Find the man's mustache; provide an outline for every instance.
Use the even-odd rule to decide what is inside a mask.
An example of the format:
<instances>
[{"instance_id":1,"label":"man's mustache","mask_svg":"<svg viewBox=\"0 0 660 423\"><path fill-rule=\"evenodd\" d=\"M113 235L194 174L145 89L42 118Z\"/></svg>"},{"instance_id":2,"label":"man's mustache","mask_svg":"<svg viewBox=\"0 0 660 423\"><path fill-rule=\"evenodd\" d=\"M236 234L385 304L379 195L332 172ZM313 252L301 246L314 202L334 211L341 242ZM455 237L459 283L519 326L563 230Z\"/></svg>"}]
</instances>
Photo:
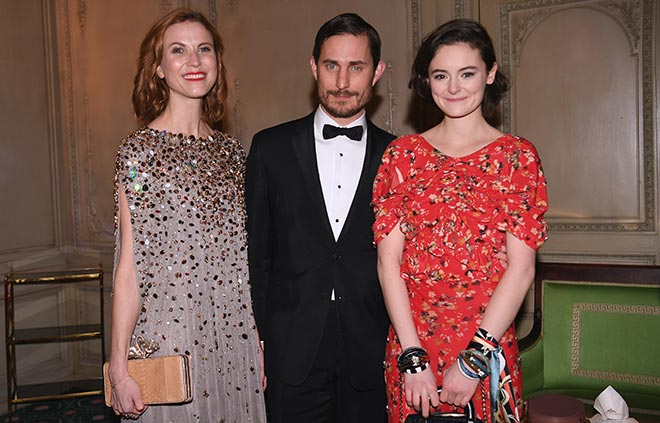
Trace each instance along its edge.
<instances>
[{"instance_id":1,"label":"man's mustache","mask_svg":"<svg viewBox=\"0 0 660 423\"><path fill-rule=\"evenodd\" d=\"M335 91L327 91L327 94L335 96L356 96L360 93L357 92L344 90L339 90Z\"/></svg>"}]
</instances>

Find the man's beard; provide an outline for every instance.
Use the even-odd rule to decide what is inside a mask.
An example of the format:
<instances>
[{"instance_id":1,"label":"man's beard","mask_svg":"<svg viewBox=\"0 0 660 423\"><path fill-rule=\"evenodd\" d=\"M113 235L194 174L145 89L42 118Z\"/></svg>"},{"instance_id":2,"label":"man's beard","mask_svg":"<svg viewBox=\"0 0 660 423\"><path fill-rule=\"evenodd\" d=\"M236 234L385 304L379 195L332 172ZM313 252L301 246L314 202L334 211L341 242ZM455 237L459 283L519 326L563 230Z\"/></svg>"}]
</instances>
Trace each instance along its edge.
<instances>
[{"instance_id":1,"label":"man's beard","mask_svg":"<svg viewBox=\"0 0 660 423\"><path fill-rule=\"evenodd\" d=\"M371 88L370 88L360 96L359 92L343 90L319 92L320 102L324 109L331 117L338 118L350 118L360 113L364 109L371 98L372 94ZM339 105L336 103L336 96L343 96L347 96L343 105ZM346 104L353 100L354 98L356 103L350 106ZM334 102L330 102L331 98L335 100Z\"/></svg>"}]
</instances>

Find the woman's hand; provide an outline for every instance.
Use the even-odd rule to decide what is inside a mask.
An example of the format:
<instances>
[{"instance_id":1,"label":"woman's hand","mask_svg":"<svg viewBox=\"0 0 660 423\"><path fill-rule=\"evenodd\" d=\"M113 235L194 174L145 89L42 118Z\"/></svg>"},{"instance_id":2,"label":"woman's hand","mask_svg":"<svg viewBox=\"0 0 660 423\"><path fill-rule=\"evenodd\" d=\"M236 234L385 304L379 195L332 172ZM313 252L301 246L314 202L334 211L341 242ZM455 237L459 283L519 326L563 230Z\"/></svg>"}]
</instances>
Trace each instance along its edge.
<instances>
[{"instance_id":1,"label":"woman's hand","mask_svg":"<svg viewBox=\"0 0 660 423\"><path fill-rule=\"evenodd\" d=\"M112 391L111 406L116 414L129 419L136 419L147 410L147 406L143 405L140 387L127 373L125 376L115 379L111 377L113 385Z\"/></svg>"},{"instance_id":2,"label":"woman's hand","mask_svg":"<svg viewBox=\"0 0 660 423\"><path fill-rule=\"evenodd\" d=\"M112 342L111 347L109 375L112 387L111 405L115 413L125 418L136 419L147 409L143 403L140 389L136 382L128 375L127 364L128 350L131 340L131 336L136 323L140 305L134 263L131 219L125 193L123 189L119 191L120 247L120 255L113 283L111 337Z\"/></svg>"},{"instance_id":3,"label":"woman's hand","mask_svg":"<svg viewBox=\"0 0 660 423\"><path fill-rule=\"evenodd\" d=\"M507 243L503 244L501 250L496 253L495 257L499 262L501 264L502 268L506 270L508 266L508 260L506 244Z\"/></svg>"},{"instance_id":4,"label":"woman's hand","mask_svg":"<svg viewBox=\"0 0 660 423\"><path fill-rule=\"evenodd\" d=\"M437 389L437 383L434 375L431 369L428 367L420 373L412 374L404 373L404 384L406 403L421 413L424 418L428 417L430 413L430 407L439 407L439 399Z\"/></svg>"},{"instance_id":5,"label":"woman's hand","mask_svg":"<svg viewBox=\"0 0 660 423\"><path fill-rule=\"evenodd\" d=\"M461 373L458 367L458 363L456 361L443 372L443 383L440 398L441 402L450 404L455 406L466 407L468 403L473 396L479 384L480 380L478 379L469 379Z\"/></svg>"}]
</instances>

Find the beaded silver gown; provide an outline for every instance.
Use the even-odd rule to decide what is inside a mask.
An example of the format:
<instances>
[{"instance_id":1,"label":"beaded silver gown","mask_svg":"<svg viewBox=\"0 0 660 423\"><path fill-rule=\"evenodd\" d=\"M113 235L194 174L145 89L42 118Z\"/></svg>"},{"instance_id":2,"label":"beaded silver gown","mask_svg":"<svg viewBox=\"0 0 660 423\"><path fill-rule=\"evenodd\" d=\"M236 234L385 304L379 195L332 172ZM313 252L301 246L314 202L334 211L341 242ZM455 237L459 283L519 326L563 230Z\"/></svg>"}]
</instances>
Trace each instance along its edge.
<instances>
[{"instance_id":1,"label":"beaded silver gown","mask_svg":"<svg viewBox=\"0 0 660 423\"><path fill-rule=\"evenodd\" d=\"M119 222L119 189L124 190L131 217L136 276L141 305L131 345L135 349L137 337L157 342L161 348L153 355L187 354L190 358L193 388L193 402L182 405L153 405L141 416L141 422L222 422L229 423L266 421L258 357L258 344L249 291L245 227L244 178L245 153L236 139L217 131L209 138L194 138L143 128L126 137L118 149L115 176L115 223ZM119 256L119 230L117 230L115 264Z\"/></svg>"}]
</instances>

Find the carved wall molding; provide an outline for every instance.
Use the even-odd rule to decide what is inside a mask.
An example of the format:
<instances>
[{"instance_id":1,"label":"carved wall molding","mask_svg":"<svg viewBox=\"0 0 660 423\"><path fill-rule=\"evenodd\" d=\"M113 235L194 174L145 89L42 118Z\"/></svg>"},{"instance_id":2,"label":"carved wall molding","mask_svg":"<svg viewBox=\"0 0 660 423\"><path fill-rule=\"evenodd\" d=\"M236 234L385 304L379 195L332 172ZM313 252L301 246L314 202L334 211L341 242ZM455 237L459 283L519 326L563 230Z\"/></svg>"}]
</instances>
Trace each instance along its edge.
<instances>
[{"instance_id":1,"label":"carved wall molding","mask_svg":"<svg viewBox=\"0 0 660 423\"><path fill-rule=\"evenodd\" d=\"M657 254L646 254L640 253L632 254L610 253L592 253L576 251L565 251L555 253L542 251L539 255L539 261L544 262L569 263L591 263L614 264L647 265L654 265L659 264Z\"/></svg>"},{"instance_id":2,"label":"carved wall molding","mask_svg":"<svg viewBox=\"0 0 660 423\"><path fill-rule=\"evenodd\" d=\"M165 14L174 8L174 2L171 0L161 0L160 7L162 13Z\"/></svg>"},{"instance_id":3,"label":"carved wall molding","mask_svg":"<svg viewBox=\"0 0 660 423\"><path fill-rule=\"evenodd\" d=\"M51 173L51 199L53 210L53 227L54 233L53 243L47 246L51 248L61 246L63 242L61 186L61 175L59 155L58 123L59 117L57 101L57 91L58 81L56 78L57 61L55 45L56 46L57 33L55 21L56 19L55 11L51 8L51 3L43 0L42 5L43 20L45 39L45 46L46 80L48 97L47 101L48 115L48 142L50 151Z\"/></svg>"},{"instance_id":4,"label":"carved wall molding","mask_svg":"<svg viewBox=\"0 0 660 423\"><path fill-rule=\"evenodd\" d=\"M80 204L79 193L79 186L76 168L78 153L75 138L74 102L73 93L72 70L71 35L69 16L69 4L68 0L63 0L58 3L58 19L62 36L59 43L61 46L61 54L60 63L63 106L62 121L63 135L67 141L69 149L69 156L71 171L71 186L73 223L72 228L74 242L77 244L80 237L80 211L78 205Z\"/></svg>"},{"instance_id":5,"label":"carved wall molding","mask_svg":"<svg viewBox=\"0 0 660 423\"><path fill-rule=\"evenodd\" d=\"M217 17L218 19L217 12L217 2L213 0L209 0L208 3L208 16L210 21L214 23L216 23L215 24L217 28Z\"/></svg>"},{"instance_id":6,"label":"carved wall molding","mask_svg":"<svg viewBox=\"0 0 660 423\"><path fill-rule=\"evenodd\" d=\"M387 85L387 110L382 114L384 125L387 131L395 135L399 135L399 128L395 126L394 120L395 116L395 112L398 103L393 84L393 63L389 60L386 65Z\"/></svg>"},{"instance_id":7,"label":"carved wall molding","mask_svg":"<svg viewBox=\"0 0 660 423\"><path fill-rule=\"evenodd\" d=\"M82 33L84 34L86 28L87 20L87 8L86 4L84 0L78 0L77 5L77 9L78 21L81 32Z\"/></svg>"},{"instance_id":8,"label":"carved wall molding","mask_svg":"<svg viewBox=\"0 0 660 423\"><path fill-rule=\"evenodd\" d=\"M453 5L453 17L456 18L463 18L465 17L464 10L464 1L462 0L454 0Z\"/></svg>"},{"instance_id":9,"label":"carved wall molding","mask_svg":"<svg viewBox=\"0 0 660 423\"><path fill-rule=\"evenodd\" d=\"M430 3L436 6L436 17L434 27L444 21L449 20L450 16L440 16L438 9L440 5L446 3L441 0L408 0L409 21L412 37L412 52L416 51L421 43L421 39L425 34L424 28L422 28L422 20L420 15L424 8L422 3ZM451 8L451 18L462 18L479 20L479 0L452 0L450 4L447 0L446 4Z\"/></svg>"},{"instance_id":10,"label":"carved wall molding","mask_svg":"<svg viewBox=\"0 0 660 423\"><path fill-rule=\"evenodd\" d=\"M74 218L73 227L73 236L76 247L98 247L98 242L86 239L85 235L92 235L92 239L99 235L112 237L114 231L113 222L104 220L97 212L95 187L97 186L92 161L93 154L95 150L93 141L95 138L91 132L88 115L89 98L85 86L77 83L79 94L73 87L73 61L72 48L73 36L70 23L70 3L66 0L61 3L60 16L64 37L61 41L64 58L62 62L63 88L63 96L66 100L67 136L69 143L69 154L71 162L71 174L73 213ZM78 1L76 10L81 24L81 35L84 35L84 27L86 20L86 7L83 1ZM82 100L77 111L75 101L76 95ZM79 41L85 43L84 36ZM86 188L83 196L82 188Z\"/></svg>"},{"instance_id":11,"label":"carved wall molding","mask_svg":"<svg viewBox=\"0 0 660 423\"><path fill-rule=\"evenodd\" d=\"M475 0L454 0L453 5L453 18L458 18L471 19L478 20L478 13L475 13L475 5Z\"/></svg>"},{"instance_id":12,"label":"carved wall molding","mask_svg":"<svg viewBox=\"0 0 660 423\"><path fill-rule=\"evenodd\" d=\"M241 119L241 109L242 105L241 100L240 81L239 78L234 79L233 90L235 98L234 103L232 107L233 113L232 112L233 127L234 137L239 140L243 140L243 127Z\"/></svg>"},{"instance_id":13,"label":"carved wall molding","mask_svg":"<svg viewBox=\"0 0 660 423\"><path fill-rule=\"evenodd\" d=\"M586 8L599 11L608 15L618 23L630 42L631 55L636 56L641 72L638 92L641 99L641 107L640 148L643 152L642 165L643 188L641 209L639 218L631 222L609 221L569 221L565 219L550 222L551 230L561 232L651 232L656 230L655 134L653 128L654 115L653 94L653 25L652 20L655 2L648 0L531 0L500 5L501 45L501 65L510 78L515 79L515 69L518 65L521 51L528 36L543 20L556 13L573 8ZM502 122L504 132L512 132L512 94L508 93L502 100Z\"/></svg>"},{"instance_id":14,"label":"carved wall molding","mask_svg":"<svg viewBox=\"0 0 660 423\"><path fill-rule=\"evenodd\" d=\"M86 203L85 208L87 220L86 228L89 235L96 240L99 235L106 235L111 238L114 234L114 222L104 220L97 211L96 200L98 195L95 189L99 185L94 171L93 160L95 150L93 140L96 139L89 126L90 120L88 116L89 104L89 97L85 91L82 103L83 126L82 135L85 147L84 156L80 165L86 179Z\"/></svg>"},{"instance_id":15,"label":"carved wall molding","mask_svg":"<svg viewBox=\"0 0 660 423\"><path fill-rule=\"evenodd\" d=\"M412 47L411 51L413 52L417 51L421 43L422 32L420 16L420 5L419 3L423 0L410 0L409 7L410 13L409 22L410 20L412 39Z\"/></svg>"},{"instance_id":16,"label":"carved wall molding","mask_svg":"<svg viewBox=\"0 0 660 423\"><path fill-rule=\"evenodd\" d=\"M563 10L579 7L585 7L602 11L616 20L622 27L630 42L632 54L637 54L641 35L640 0L533 0L516 3L508 3L501 5L502 26L503 32L515 35L507 40L503 37L502 42L510 41L510 61L517 67L522 48L527 37L539 23L551 15Z\"/></svg>"}]
</instances>

